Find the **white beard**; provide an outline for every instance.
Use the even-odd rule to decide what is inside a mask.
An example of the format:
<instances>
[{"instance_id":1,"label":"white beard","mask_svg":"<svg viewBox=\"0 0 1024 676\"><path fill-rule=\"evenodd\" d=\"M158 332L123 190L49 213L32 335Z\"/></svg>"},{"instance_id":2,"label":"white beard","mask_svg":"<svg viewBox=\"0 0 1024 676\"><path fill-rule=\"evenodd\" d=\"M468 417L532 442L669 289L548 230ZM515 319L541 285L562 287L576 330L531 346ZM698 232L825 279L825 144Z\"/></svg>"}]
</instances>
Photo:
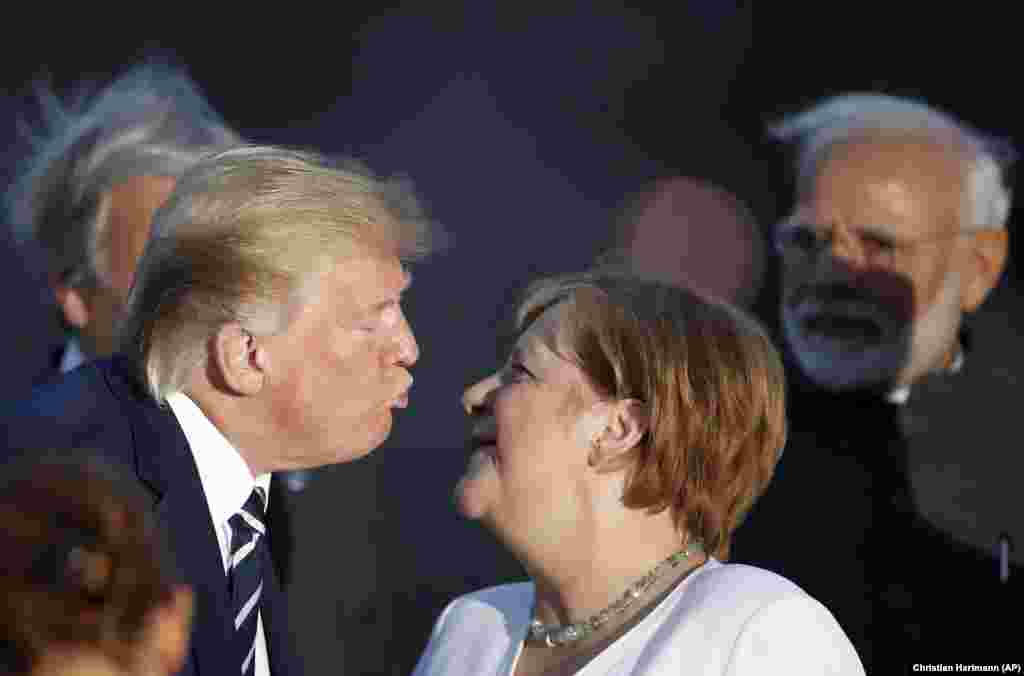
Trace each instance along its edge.
<instances>
[{"instance_id":1,"label":"white beard","mask_svg":"<svg viewBox=\"0 0 1024 676\"><path fill-rule=\"evenodd\" d=\"M822 309L822 304L810 299L795 308L783 303L782 314L784 335L802 370L817 385L833 390L839 390L883 384L894 385L909 384L926 373L938 367L956 338L961 319L960 298L961 287L959 273L951 270L931 306L914 323L898 322L869 304L835 304L849 306L850 316L871 319L882 328L882 340L867 345L842 338L806 331L806 319Z\"/></svg>"}]
</instances>

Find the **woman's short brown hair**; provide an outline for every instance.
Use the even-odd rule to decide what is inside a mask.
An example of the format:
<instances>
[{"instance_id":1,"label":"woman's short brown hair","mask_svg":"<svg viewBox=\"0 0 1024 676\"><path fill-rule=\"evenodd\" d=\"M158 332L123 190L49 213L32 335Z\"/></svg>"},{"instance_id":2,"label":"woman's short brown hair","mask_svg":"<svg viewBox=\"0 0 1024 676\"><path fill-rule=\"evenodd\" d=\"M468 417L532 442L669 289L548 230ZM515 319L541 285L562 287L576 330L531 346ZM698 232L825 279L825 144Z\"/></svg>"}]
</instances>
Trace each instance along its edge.
<instances>
[{"instance_id":1,"label":"woman's short brown hair","mask_svg":"<svg viewBox=\"0 0 1024 676\"><path fill-rule=\"evenodd\" d=\"M133 667L150 611L172 599L175 581L166 546L155 526L149 501L111 466L96 459L73 460L62 454L50 453L7 463L0 476L0 673L29 673L43 656L56 649L86 649L106 656L128 669Z\"/></svg>"},{"instance_id":2,"label":"woman's short brown hair","mask_svg":"<svg viewBox=\"0 0 1024 676\"><path fill-rule=\"evenodd\" d=\"M727 559L732 534L769 482L786 439L785 382L780 357L762 328L740 310L681 288L611 270L600 270L537 281L529 287L516 315L517 328L524 331L545 309L565 301L562 330L565 348L601 396L613 399L636 399L646 405L650 428L632 452L623 502L627 507L659 512L669 508L681 533L703 542L708 552L723 560Z\"/></svg>"}]
</instances>

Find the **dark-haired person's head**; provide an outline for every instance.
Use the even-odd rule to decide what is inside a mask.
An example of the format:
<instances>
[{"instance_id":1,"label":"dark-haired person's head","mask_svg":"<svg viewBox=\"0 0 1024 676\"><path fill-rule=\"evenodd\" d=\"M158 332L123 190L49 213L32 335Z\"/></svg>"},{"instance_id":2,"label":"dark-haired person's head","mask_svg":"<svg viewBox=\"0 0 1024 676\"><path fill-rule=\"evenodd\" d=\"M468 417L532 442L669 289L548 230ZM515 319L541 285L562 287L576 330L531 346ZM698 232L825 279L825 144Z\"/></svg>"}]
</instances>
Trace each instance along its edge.
<instances>
[{"instance_id":1,"label":"dark-haired person's head","mask_svg":"<svg viewBox=\"0 0 1024 676\"><path fill-rule=\"evenodd\" d=\"M0 633L0 672L16 674L102 674L140 676L172 674L181 667L188 647L192 607L192 592L178 582L146 500L113 467L96 460L70 460L53 453L14 461L4 467L0 481Z\"/></svg>"}]
</instances>

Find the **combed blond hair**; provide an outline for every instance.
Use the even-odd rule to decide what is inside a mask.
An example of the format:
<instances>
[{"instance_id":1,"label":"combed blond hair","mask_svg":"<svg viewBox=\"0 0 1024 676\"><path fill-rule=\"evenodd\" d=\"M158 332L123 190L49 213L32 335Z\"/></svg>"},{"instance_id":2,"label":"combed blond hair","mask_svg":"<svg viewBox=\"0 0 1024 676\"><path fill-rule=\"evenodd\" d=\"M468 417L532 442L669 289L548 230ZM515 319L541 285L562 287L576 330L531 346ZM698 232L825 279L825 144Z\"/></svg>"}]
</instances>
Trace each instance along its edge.
<instances>
[{"instance_id":1,"label":"combed blond hair","mask_svg":"<svg viewBox=\"0 0 1024 676\"><path fill-rule=\"evenodd\" d=\"M565 303L561 337L566 356L577 364L600 395L613 400L636 399L644 404L651 426L627 460L628 474L623 499L625 506L657 513L669 508L681 535L702 541L709 553L727 560L732 534L769 482L786 439L785 382L780 356L761 327L742 312L726 304L706 299L688 290L612 270L595 271L537 281L528 290L517 312L517 328L524 331L547 307Z\"/></svg>"},{"instance_id":2,"label":"combed blond hair","mask_svg":"<svg viewBox=\"0 0 1024 676\"><path fill-rule=\"evenodd\" d=\"M179 179L173 194L155 216L152 236L140 261L129 302L129 315L122 334L122 349L133 357L150 394L161 402L171 393L182 390L194 368L206 361L208 340L226 323L238 322L256 336L284 331L297 310L316 295L318 278L335 263L348 257L378 253L412 261L428 254L435 242L436 228L427 221L406 181L381 180L356 162L331 162L313 153L266 146L242 146L205 157Z\"/></svg>"}]
</instances>

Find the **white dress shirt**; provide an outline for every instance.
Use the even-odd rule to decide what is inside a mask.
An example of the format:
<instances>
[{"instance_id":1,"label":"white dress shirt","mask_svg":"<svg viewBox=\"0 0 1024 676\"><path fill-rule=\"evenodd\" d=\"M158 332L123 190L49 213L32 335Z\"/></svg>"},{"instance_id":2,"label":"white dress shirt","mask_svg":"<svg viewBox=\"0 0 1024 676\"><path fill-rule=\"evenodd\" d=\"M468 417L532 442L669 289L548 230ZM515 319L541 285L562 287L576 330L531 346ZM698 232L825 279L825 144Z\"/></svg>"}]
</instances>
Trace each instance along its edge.
<instances>
[{"instance_id":1,"label":"white dress shirt","mask_svg":"<svg viewBox=\"0 0 1024 676\"><path fill-rule=\"evenodd\" d=\"M911 392L911 385L895 388L886 395L886 399L889 403L903 406L908 402ZM958 348L957 352L952 363L946 372L952 374L958 373L962 368L965 360L964 353L962 348Z\"/></svg>"},{"instance_id":2,"label":"white dress shirt","mask_svg":"<svg viewBox=\"0 0 1024 676\"><path fill-rule=\"evenodd\" d=\"M864 669L852 645L830 612L791 581L764 569L738 564L723 564L712 558L682 581L649 614L579 670L576 676L763 676L782 674L797 676L864 676ZM462 596L451 603L438 618L428 644L414 672L414 676L509 676L514 673L532 615L534 588L532 582L498 586Z\"/></svg>"},{"instance_id":3,"label":"white dress shirt","mask_svg":"<svg viewBox=\"0 0 1024 676\"><path fill-rule=\"evenodd\" d=\"M261 486L269 501L269 486L271 475L267 473L254 478L248 466L235 448L208 419L197 405L187 396L181 393L175 393L168 396L166 400L182 428L194 458L220 547L225 575L228 571L232 530L228 520L245 504L255 486ZM254 657L256 676L269 676L269 662L261 613L257 618L256 648Z\"/></svg>"},{"instance_id":4,"label":"white dress shirt","mask_svg":"<svg viewBox=\"0 0 1024 676\"><path fill-rule=\"evenodd\" d=\"M62 374L68 373L87 361L87 357L81 349L79 342L75 337L68 340L62 354L59 368Z\"/></svg>"}]
</instances>

